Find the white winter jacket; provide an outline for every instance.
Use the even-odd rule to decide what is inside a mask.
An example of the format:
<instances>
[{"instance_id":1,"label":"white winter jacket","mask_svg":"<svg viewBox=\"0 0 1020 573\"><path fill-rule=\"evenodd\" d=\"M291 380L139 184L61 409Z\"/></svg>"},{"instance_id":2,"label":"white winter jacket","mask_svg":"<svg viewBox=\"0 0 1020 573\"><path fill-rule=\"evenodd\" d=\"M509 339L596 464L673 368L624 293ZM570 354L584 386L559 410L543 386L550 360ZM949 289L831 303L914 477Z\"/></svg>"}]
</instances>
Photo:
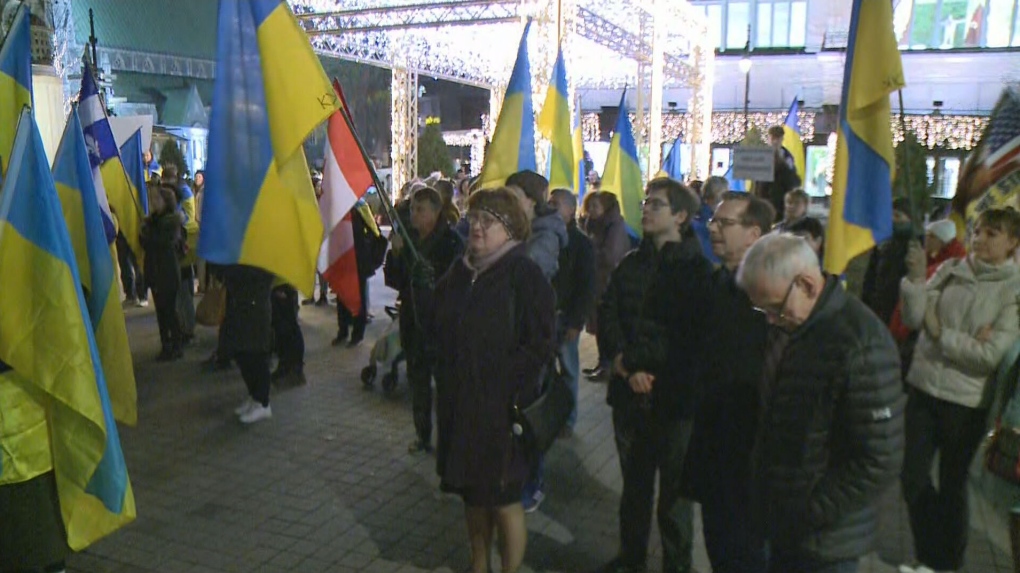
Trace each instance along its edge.
<instances>
[{"instance_id":1,"label":"white winter jacket","mask_svg":"<svg viewBox=\"0 0 1020 573\"><path fill-rule=\"evenodd\" d=\"M936 398L968 407L987 407L986 385L1004 355L1020 336L1020 319L1018 315L1018 297L1020 293L1020 269L1013 260L997 266L987 265L971 257L951 260L942 265L925 285L904 278L901 283L902 319L905 326L922 330L907 378L908 383ZM934 305L942 328L939 340L932 340L922 328L927 305ZM981 328L990 324L994 331L989 342L980 342L975 337Z\"/></svg>"}]
</instances>

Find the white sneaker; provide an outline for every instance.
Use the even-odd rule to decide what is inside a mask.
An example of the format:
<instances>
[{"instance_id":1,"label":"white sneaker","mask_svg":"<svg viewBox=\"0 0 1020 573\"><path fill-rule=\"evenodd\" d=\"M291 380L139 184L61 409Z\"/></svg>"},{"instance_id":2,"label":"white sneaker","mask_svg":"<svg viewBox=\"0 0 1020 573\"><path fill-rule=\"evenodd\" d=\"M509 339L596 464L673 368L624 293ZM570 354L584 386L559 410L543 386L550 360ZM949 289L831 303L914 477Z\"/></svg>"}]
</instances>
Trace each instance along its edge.
<instances>
[{"instance_id":1,"label":"white sneaker","mask_svg":"<svg viewBox=\"0 0 1020 573\"><path fill-rule=\"evenodd\" d=\"M145 299L137 301L136 305L140 308L144 308L149 306L149 303L147 299Z\"/></svg>"},{"instance_id":2,"label":"white sneaker","mask_svg":"<svg viewBox=\"0 0 1020 573\"><path fill-rule=\"evenodd\" d=\"M248 397L234 410L235 415L240 416L244 414L250 410L256 403L252 398Z\"/></svg>"},{"instance_id":3,"label":"white sneaker","mask_svg":"<svg viewBox=\"0 0 1020 573\"><path fill-rule=\"evenodd\" d=\"M271 405L263 406L255 402L250 409L241 415L239 419L242 423L249 424L263 420L272 418L272 414Z\"/></svg>"}]
</instances>

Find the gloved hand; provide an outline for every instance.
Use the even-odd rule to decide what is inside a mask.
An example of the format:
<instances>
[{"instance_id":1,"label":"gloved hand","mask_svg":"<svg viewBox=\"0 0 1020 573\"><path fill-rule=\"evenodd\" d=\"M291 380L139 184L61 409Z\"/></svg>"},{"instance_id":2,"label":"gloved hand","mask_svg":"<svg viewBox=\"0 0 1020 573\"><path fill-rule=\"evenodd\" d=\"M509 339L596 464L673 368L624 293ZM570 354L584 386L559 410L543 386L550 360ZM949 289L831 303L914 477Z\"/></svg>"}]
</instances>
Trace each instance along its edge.
<instances>
[{"instance_id":1,"label":"gloved hand","mask_svg":"<svg viewBox=\"0 0 1020 573\"><path fill-rule=\"evenodd\" d=\"M908 248L905 258L905 262L907 269L907 276L911 281L918 282L923 282L926 278L926 271L927 263L925 251L918 241L911 241Z\"/></svg>"}]
</instances>

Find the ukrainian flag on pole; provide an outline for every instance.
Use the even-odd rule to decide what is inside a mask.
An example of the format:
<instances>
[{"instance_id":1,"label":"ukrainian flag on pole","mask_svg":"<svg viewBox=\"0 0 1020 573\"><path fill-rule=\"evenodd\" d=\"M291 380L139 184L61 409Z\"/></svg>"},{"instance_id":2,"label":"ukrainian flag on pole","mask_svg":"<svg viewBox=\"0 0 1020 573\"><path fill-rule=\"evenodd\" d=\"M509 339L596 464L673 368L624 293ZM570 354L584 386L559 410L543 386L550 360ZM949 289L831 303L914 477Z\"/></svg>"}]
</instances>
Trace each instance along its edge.
<instances>
[{"instance_id":1,"label":"ukrainian flag on pole","mask_svg":"<svg viewBox=\"0 0 1020 573\"><path fill-rule=\"evenodd\" d=\"M18 120L23 107L33 105L30 31L29 9L24 2L17 10L15 17L0 50L0 182L7 172Z\"/></svg>"},{"instance_id":2,"label":"ukrainian flag on pole","mask_svg":"<svg viewBox=\"0 0 1020 573\"><path fill-rule=\"evenodd\" d=\"M110 396L114 416L118 421L134 426L137 421L136 384L119 291L116 284L113 248L107 243L92 178L92 174L77 108L73 108L67 122L54 162L52 172L84 289L86 302Z\"/></svg>"},{"instance_id":3,"label":"ukrainian flag on pole","mask_svg":"<svg viewBox=\"0 0 1020 573\"><path fill-rule=\"evenodd\" d=\"M574 186L579 198L583 199L586 188L586 182L584 170L583 123L582 122L580 100L575 105L575 112L573 122L573 130L572 135L574 164L575 168L574 175Z\"/></svg>"},{"instance_id":4,"label":"ukrainian flag on pole","mask_svg":"<svg viewBox=\"0 0 1020 573\"><path fill-rule=\"evenodd\" d=\"M892 230L892 183L895 161L890 124L891 108L888 95L905 85L901 60L894 34L891 2L879 0L854 0L849 34L839 121L830 215L825 245L824 264L827 271L837 275L842 273L850 260L891 236Z\"/></svg>"},{"instance_id":5,"label":"ukrainian flag on pole","mask_svg":"<svg viewBox=\"0 0 1020 573\"><path fill-rule=\"evenodd\" d=\"M529 19L522 34L516 61L508 85L497 123L483 165L479 181L479 189L502 187L508 177L520 171L528 170L537 172L535 151L534 118L531 84L531 76L527 45L527 39L531 24Z\"/></svg>"},{"instance_id":6,"label":"ukrainian flag on pole","mask_svg":"<svg viewBox=\"0 0 1020 573\"><path fill-rule=\"evenodd\" d=\"M129 138L123 144L120 149L120 156L131 187L132 194L139 199L140 206L143 214L148 215L148 202L146 180L146 174L142 150L141 130L139 129Z\"/></svg>"},{"instance_id":7,"label":"ukrainian flag on pole","mask_svg":"<svg viewBox=\"0 0 1020 573\"><path fill-rule=\"evenodd\" d=\"M618 120L611 140L601 184L601 190L611 192L618 196L625 220L632 232L641 233L641 228L643 186L636 145L626 106L626 88L620 100Z\"/></svg>"},{"instance_id":8,"label":"ukrainian flag on pole","mask_svg":"<svg viewBox=\"0 0 1020 573\"><path fill-rule=\"evenodd\" d=\"M205 196L202 216L203 230L198 243L198 256L217 264L242 264L263 268L308 293L312 292L318 254L323 237L323 228L302 145L309 133L339 108L339 101L305 34L284 0L221 0L219 4L217 51L217 75L214 87Z\"/></svg>"},{"instance_id":9,"label":"ukrainian flag on pole","mask_svg":"<svg viewBox=\"0 0 1020 573\"><path fill-rule=\"evenodd\" d=\"M70 549L80 550L135 519L135 505L103 372L72 247L38 128L30 111L23 111L12 154L11 168L0 191L0 275L7 277L0 303L0 361L12 367L15 376L4 375L3 382L16 381L46 409L55 481Z\"/></svg>"},{"instance_id":10,"label":"ukrainian flag on pole","mask_svg":"<svg viewBox=\"0 0 1020 573\"><path fill-rule=\"evenodd\" d=\"M799 106L798 100L794 97L783 125L784 131L782 145L793 157L795 165L795 169L802 182L805 181L805 153L803 144L799 130L798 118Z\"/></svg>"},{"instance_id":11,"label":"ukrainian flag on pole","mask_svg":"<svg viewBox=\"0 0 1020 573\"><path fill-rule=\"evenodd\" d=\"M541 113L538 119L538 129L550 142L550 148L548 178L550 189L564 188L574 190L577 194L576 179L577 165L574 155L574 142L571 135L571 120L567 98L568 86L562 49L560 47L553 69L551 79Z\"/></svg>"}]
</instances>

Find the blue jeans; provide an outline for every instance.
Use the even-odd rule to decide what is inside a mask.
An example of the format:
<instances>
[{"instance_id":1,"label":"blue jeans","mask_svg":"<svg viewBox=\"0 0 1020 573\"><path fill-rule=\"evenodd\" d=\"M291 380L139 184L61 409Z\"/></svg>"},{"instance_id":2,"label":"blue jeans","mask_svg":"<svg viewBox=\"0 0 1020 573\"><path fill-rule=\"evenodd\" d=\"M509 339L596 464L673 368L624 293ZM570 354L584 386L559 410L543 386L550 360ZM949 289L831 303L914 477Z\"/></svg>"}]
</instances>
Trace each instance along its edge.
<instances>
[{"instance_id":1,"label":"blue jeans","mask_svg":"<svg viewBox=\"0 0 1020 573\"><path fill-rule=\"evenodd\" d=\"M577 419L577 409L578 387L580 371L579 352L579 339L572 341L563 341L560 346L558 351L559 363L568 382L573 395L574 403L573 409L567 421L567 427L573 429ZM561 323L561 339L565 331Z\"/></svg>"},{"instance_id":2,"label":"blue jeans","mask_svg":"<svg viewBox=\"0 0 1020 573\"><path fill-rule=\"evenodd\" d=\"M831 562L821 562L801 555L773 550L769 565L769 573L858 573L859 559L853 559Z\"/></svg>"}]
</instances>

